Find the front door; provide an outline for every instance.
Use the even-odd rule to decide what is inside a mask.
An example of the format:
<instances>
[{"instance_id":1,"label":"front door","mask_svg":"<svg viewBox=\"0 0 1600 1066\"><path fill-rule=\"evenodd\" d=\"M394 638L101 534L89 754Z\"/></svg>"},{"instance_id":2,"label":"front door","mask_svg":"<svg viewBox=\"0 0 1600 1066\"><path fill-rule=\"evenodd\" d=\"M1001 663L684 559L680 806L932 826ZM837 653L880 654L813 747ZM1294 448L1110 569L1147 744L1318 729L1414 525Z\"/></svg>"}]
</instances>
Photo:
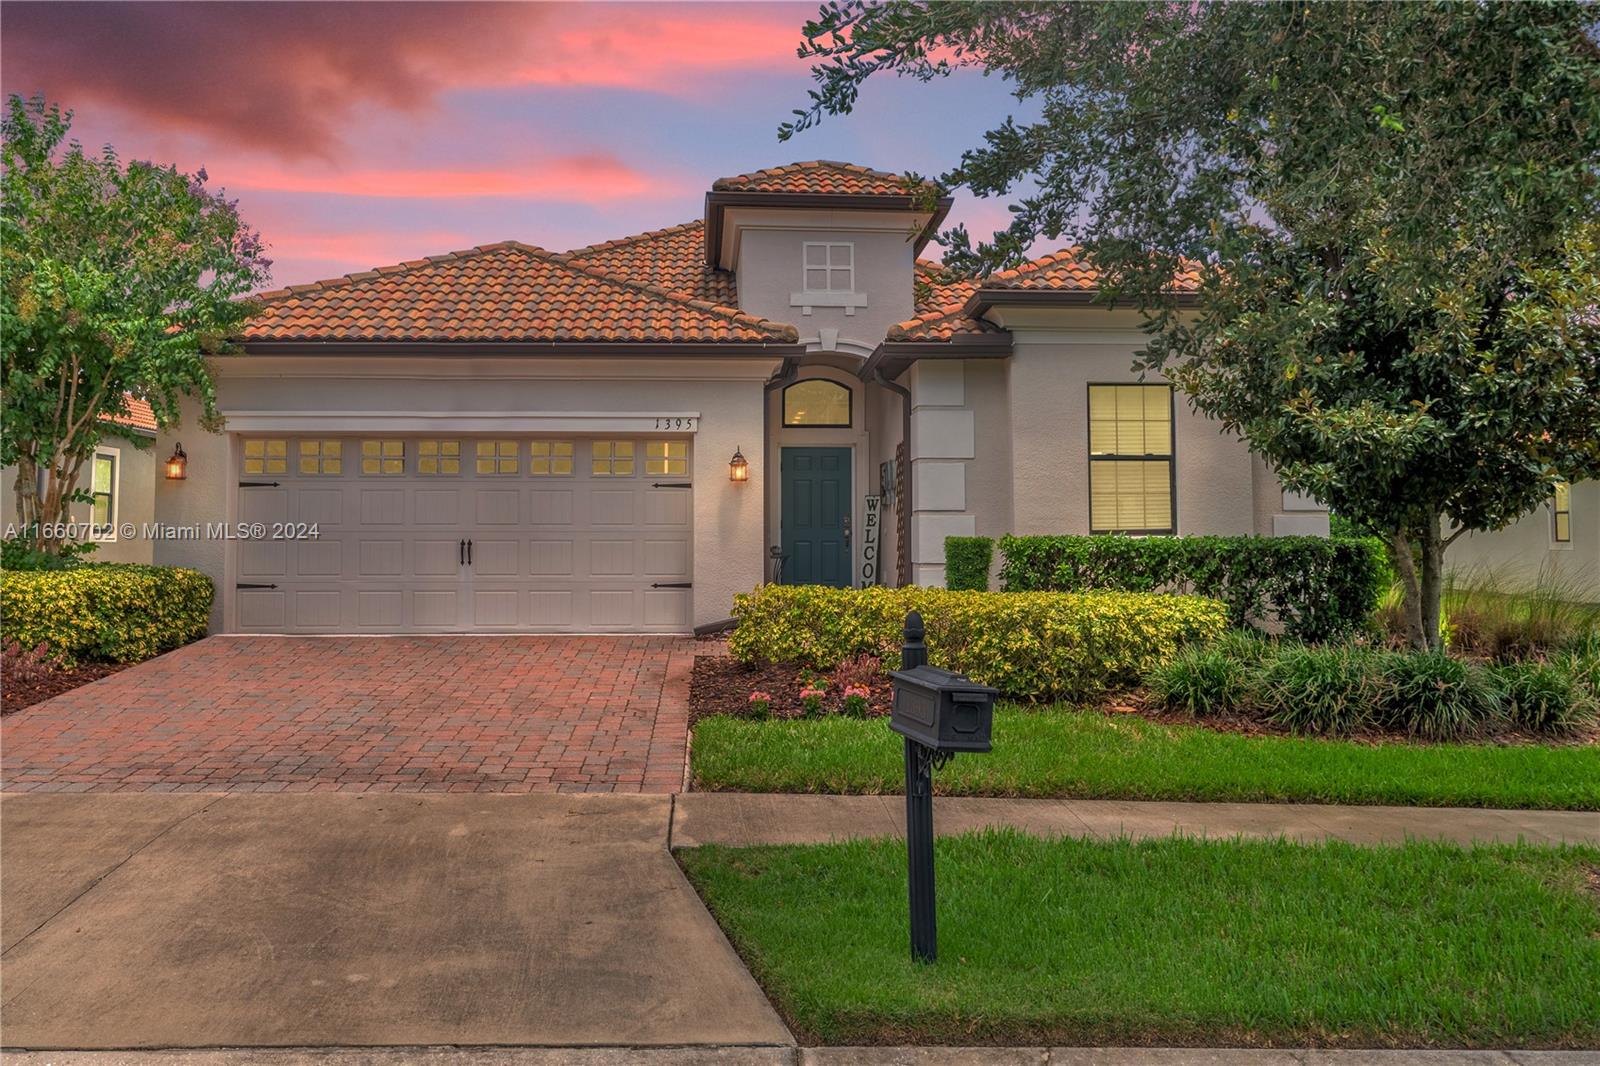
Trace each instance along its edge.
<instances>
[{"instance_id":1,"label":"front door","mask_svg":"<svg viewBox=\"0 0 1600 1066\"><path fill-rule=\"evenodd\" d=\"M784 557L782 581L789 584L816 584L843 587L851 586L851 449L847 447L785 447L781 449L781 550Z\"/></svg>"}]
</instances>

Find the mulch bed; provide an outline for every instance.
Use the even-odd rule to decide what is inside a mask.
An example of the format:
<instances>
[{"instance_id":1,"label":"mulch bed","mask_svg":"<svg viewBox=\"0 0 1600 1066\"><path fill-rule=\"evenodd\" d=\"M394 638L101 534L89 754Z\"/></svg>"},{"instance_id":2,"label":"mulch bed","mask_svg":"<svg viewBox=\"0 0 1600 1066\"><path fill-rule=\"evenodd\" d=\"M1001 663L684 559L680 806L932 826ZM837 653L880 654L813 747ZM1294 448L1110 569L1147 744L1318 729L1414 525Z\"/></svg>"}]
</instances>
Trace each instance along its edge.
<instances>
[{"instance_id":1,"label":"mulch bed","mask_svg":"<svg viewBox=\"0 0 1600 1066\"><path fill-rule=\"evenodd\" d=\"M17 677L8 669L0 669L0 715L10 715L45 700L123 670L132 664L84 663L72 669L53 668L39 678L25 680Z\"/></svg>"},{"instance_id":2,"label":"mulch bed","mask_svg":"<svg viewBox=\"0 0 1600 1066\"><path fill-rule=\"evenodd\" d=\"M691 683L690 706L690 723L715 715L750 717L749 698L753 691L762 691L773 697L770 714L774 718L799 718L805 715L798 694L811 680L820 680L827 691L826 714L838 714L845 684L836 682L828 672L805 670L794 664L746 665L724 655L698 655L695 660ZM868 684L872 694L868 702L868 715L873 717L888 716L892 703L892 682L885 673Z\"/></svg>"}]
</instances>

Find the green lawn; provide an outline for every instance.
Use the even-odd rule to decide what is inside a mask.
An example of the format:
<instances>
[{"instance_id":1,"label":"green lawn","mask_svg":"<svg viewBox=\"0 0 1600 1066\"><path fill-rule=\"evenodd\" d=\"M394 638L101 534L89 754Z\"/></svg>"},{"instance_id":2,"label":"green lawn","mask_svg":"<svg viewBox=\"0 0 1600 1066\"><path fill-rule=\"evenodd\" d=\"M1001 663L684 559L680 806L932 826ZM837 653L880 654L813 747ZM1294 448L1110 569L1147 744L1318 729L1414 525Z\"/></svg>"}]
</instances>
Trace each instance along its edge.
<instances>
[{"instance_id":1,"label":"green lawn","mask_svg":"<svg viewBox=\"0 0 1600 1066\"><path fill-rule=\"evenodd\" d=\"M688 875L803 1043L1296 1044L1494 1046L1595 1046L1600 1040L1600 900L1585 884L1585 871L1600 866L1600 849L1499 847L1469 850L1430 842L1369 849L1337 843L1040 840L1012 832L989 832L938 841L940 958L931 968L909 961L904 845L884 840L810 846L687 849L677 854Z\"/></svg>"},{"instance_id":2,"label":"green lawn","mask_svg":"<svg viewBox=\"0 0 1600 1066\"><path fill-rule=\"evenodd\" d=\"M961 756L936 774L937 792L964 795L1230 801L1271 801L1600 810L1600 747L1378 744L1282 737L1249 737L1187 726L1167 726L1139 718L1060 709L1026 710L1002 706L995 712L993 753ZM696 789L765 792L883 793L903 791L902 745L883 720L752 721L715 716L698 722L693 733L692 765Z\"/></svg>"}]
</instances>

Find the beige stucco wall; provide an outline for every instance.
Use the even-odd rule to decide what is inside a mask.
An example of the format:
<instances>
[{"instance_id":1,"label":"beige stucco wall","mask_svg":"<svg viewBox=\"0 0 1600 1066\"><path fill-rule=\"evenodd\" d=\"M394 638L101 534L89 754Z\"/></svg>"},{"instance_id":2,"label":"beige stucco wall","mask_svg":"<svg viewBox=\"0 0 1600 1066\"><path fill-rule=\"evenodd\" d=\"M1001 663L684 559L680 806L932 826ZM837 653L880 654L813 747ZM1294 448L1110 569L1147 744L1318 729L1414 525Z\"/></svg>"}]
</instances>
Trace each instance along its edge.
<instances>
[{"instance_id":1,"label":"beige stucco wall","mask_svg":"<svg viewBox=\"0 0 1600 1066\"><path fill-rule=\"evenodd\" d=\"M1090 383L1134 383L1142 378L1131 367L1135 355L1146 343L1133 314L1094 308L997 313L1014 332L1014 349L1003 401L1010 411L1012 459L1010 466L1013 533L1089 533L1087 403ZM1180 395L1175 404L1176 525L1179 534L1247 534L1257 530L1256 488L1251 459L1244 443L1189 407ZM1159 383L1161 376L1146 374L1141 380Z\"/></svg>"},{"instance_id":2,"label":"beige stucco wall","mask_svg":"<svg viewBox=\"0 0 1600 1066\"><path fill-rule=\"evenodd\" d=\"M728 617L734 593L753 588L762 578L762 502L768 467L760 458L762 385L777 366L777 358L756 355L721 359L359 358L231 358L217 361L218 402L233 431L271 418L293 427L311 418L356 434L366 427L460 428L478 418L483 432L539 433L525 426L545 413L581 413L635 416L698 414L693 446L694 516L694 622L698 625ZM197 430L192 412L187 412L184 426L160 438L159 449L180 438L190 457L188 480L160 484L156 507L162 522L184 525L230 520L237 496L236 434L212 435ZM232 629L233 546L221 541L188 540L157 543L156 561L195 566L211 574L222 591L212 629ZM737 446L752 460L747 484L730 483L727 464Z\"/></svg>"},{"instance_id":3,"label":"beige stucco wall","mask_svg":"<svg viewBox=\"0 0 1600 1066\"><path fill-rule=\"evenodd\" d=\"M1446 565L1465 579L1490 578L1504 587L1530 586L1542 575L1589 602L1600 603L1600 480L1574 484L1571 494L1571 542L1558 546L1552 539L1552 520L1549 506L1543 506L1504 529L1497 532L1465 535L1447 550Z\"/></svg>"},{"instance_id":4,"label":"beige stucco wall","mask_svg":"<svg viewBox=\"0 0 1600 1066\"><path fill-rule=\"evenodd\" d=\"M149 563L153 561L151 542L145 535L145 527L155 520L154 497L158 465L156 449L147 438L143 449L126 439L105 440L98 450L116 453L118 462L114 523L117 528L111 537L95 540L97 549L89 558L96 562ZM0 471L0 529L15 526L15 468L7 467ZM69 505L70 522L88 526L91 508L86 502ZM86 463L80 477L79 490L89 489L91 471ZM163 459L171 451L161 453Z\"/></svg>"}]
</instances>

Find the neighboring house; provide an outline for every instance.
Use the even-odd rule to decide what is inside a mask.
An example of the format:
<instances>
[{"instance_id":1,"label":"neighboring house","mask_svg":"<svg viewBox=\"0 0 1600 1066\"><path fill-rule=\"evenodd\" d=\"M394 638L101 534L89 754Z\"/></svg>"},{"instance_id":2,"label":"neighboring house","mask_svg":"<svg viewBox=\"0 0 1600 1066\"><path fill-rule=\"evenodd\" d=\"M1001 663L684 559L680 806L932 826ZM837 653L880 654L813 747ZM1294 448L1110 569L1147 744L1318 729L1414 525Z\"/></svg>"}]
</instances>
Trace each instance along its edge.
<instances>
[{"instance_id":1,"label":"neighboring house","mask_svg":"<svg viewBox=\"0 0 1600 1066\"><path fill-rule=\"evenodd\" d=\"M123 438L105 438L80 475L78 490L91 494L93 501L69 504L69 521L89 531L85 539L97 545L89 559L101 562L152 563L153 545L145 527L154 521L155 485L159 463L153 449L157 423L148 402L129 396L127 416L107 416L105 420L127 427L145 443L142 448ZM0 529L15 526L16 509L14 490L16 469L9 466L0 471Z\"/></svg>"},{"instance_id":2,"label":"neighboring house","mask_svg":"<svg viewBox=\"0 0 1600 1066\"><path fill-rule=\"evenodd\" d=\"M264 309L239 339L245 354L213 360L225 434L163 432L155 453L165 457L180 437L189 457L187 479L156 482L158 519L191 532L155 543L154 561L201 567L218 581L214 629L242 632L328 633L466 631L683 632L727 618L734 595L770 579L837 584L940 583L946 536L977 533L1325 533L1328 516L1313 502L1286 495L1265 464L1130 363L1144 341L1135 312L1095 306L1096 274L1067 252L979 281L948 282L918 256L951 204L910 195L902 177L842 163L810 162L716 180L696 221L562 253L507 241L264 294ZM1600 505L1588 484L1572 495L1572 553L1594 561ZM208 522L246 523L243 537L201 534Z\"/></svg>"}]
</instances>

